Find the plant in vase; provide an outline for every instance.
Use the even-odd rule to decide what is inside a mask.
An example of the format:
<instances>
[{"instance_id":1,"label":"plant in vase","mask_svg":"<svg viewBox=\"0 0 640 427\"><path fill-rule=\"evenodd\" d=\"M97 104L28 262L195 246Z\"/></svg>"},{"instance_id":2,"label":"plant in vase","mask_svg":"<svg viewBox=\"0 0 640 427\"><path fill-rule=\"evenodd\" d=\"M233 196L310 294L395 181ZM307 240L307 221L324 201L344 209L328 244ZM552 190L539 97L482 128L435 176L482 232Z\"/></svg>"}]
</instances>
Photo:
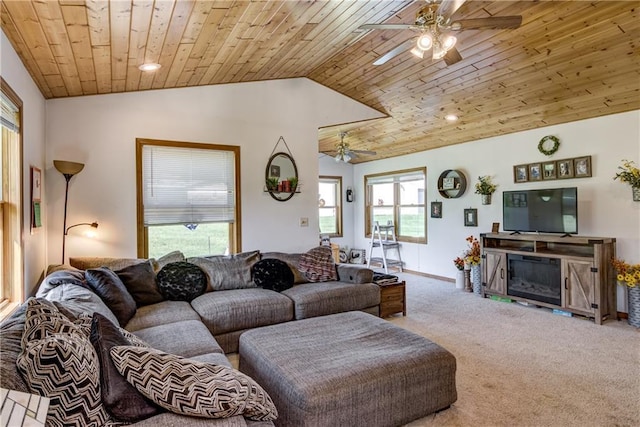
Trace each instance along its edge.
<instances>
[{"instance_id":1,"label":"plant in vase","mask_svg":"<svg viewBox=\"0 0 640 427\"><path fill-rule=\"evenodd\" d=\"M626 287L628 300L628 323L633 326L640 327L640 264L630 264L621 259L613 258L611 262L617 274L617 278L618 284Z\"/></svg>"},{"instance_id":2,"label":"plant in vase","mask_svg":"<svg viewBox=\"0 0 640 427\"><path fill-rule=\"evenodd\" d=\"M478 177L478 181L475 185L475 193L482 195L482 204L491 204L491 195L497 190L497 185L493 184L490 176L487 175Z\"/></svg>"},{"instance_id":3,"label":"plant in vase","mask_svg":"<svg viewBox=\"0 0 640 427\"><path fill-rule=\"evenodd\" d=\"M481 286L480 267L481 257L480 244L477 238L471 235L465 239L468 245L468 249L464 253L464 258L465 264L470 266L472 274L473 288L473 293L481 294Z\"/></svg>"},{"instance_id":4,"label":"plant in vase","mask_svg":"<svg viewBox=\"0 0 640 427\"><path fill-rule=\"evenodd\" d=\"M298 178L296 177L289 177L288 180L291 192L295 192L298 185Z\"/></svg>"},{"instance_id":5,"label":"plant in vase","mask_svg":"<svg viewBox=\"0 0 640 427\"><path fill-rule=\"evenodd\" d=\"M276 191L278 187L279 179L274 177L268 177L270 178L266 178L266 185L268 190L271 191Z\"/></svg>"},{"instance_id":6,"label":"plant in vase","mask_svg":"<svg viewBox=\"0 0 640 427\"><path fill-rule=\"evenodd\" d=\"M453 262L457 270L455 285L457 289L462 289L465 287L464 282L465 282L464 277L464 270L465 264L464 259L459 256L453 260Z\"/></svg>"},{"instance_id":7,"label":"plant in vase","mask_svg":"<svg viewBox=\"0 0 640 427\"><path fill-rule=\"evenodd\" d=\"M617 168L621 171L615 174L614 180L619 179L621 182L629 184L632 188L633 201L640 201L640 169L634 165L636 162L622 159L622 165Z\"/></svg>"}]
</instances>

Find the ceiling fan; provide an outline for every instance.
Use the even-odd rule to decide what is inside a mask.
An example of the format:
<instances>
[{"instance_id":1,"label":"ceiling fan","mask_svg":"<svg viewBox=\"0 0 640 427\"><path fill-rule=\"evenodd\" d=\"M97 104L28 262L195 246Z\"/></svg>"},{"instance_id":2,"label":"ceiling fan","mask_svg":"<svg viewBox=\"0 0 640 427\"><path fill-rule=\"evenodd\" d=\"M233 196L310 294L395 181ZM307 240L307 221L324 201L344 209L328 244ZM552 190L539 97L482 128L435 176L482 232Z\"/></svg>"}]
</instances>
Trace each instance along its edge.
<instances>
[{"instance_id":1,"label":"ceiling fan","mask_svg":"<svg viewBox=\"0 0 640 427\"><path fill-rule=\"evenodd\" d=\"M342 161L346 163L360 155L373 155L378 154L374 151L366 150L354 150L350 149L349 144L344 141L344 138L349 134L346 132L341 132L337 135L341 138L340 143L336 144L336 149L337 153L334 158L337 162Z\"/></svg>"},{"instance_id":2,"label":"ceiling fan","mask_svg":"<svg viewBox=\"0 0 640 427\"><path fill-rule=\"evenodd\" d=\"M518 28L522 22L522 16L503 16L483 18L463 19L452 21L451 17L466 0L425 0L428 4L417 12L414 24L365 24L358 28L365 30L379 29L388 30L413 30L421 33L418 37L407 40L377 59L372 65L381 65L413 46L411 53L422 59L431 50L431 56L434 60L443 59L448 66L454 64L463 58L455 47L457 40L453 33L463 30L494 29L511 29Z\"/></svg>"}]
</instances>

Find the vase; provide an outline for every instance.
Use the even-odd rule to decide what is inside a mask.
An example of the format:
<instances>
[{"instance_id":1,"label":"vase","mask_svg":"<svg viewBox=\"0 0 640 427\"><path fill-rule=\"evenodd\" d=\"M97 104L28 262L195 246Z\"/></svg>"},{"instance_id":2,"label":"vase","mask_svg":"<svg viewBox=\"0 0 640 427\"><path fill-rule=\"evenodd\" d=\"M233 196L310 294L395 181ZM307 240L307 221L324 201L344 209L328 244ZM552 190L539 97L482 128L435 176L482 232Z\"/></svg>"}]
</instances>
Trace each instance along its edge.
<instances>
[{"instance_id":1,"label":"vase","mask_svg":"<svg viewBox=\"0 0 640 427\"><path fill-rule=\"evenodd\" d=\"M491 203L491 194L484 194L482 195L481 196L481 200L483 205L490 205Z\"/></svg>"},{"instance_id":2,"label":"vase","mask_svg":"<svg viewBox=\"0 0 640 427\"><path fill-rule=\"evenodd\" d=\"M473 292L479 295L481 295L482 291L481 280L481 273L480 264L476 265L471 266L472 279L473 287Z\"/></svg>"},{"instance_id":3,"label":"vase","mask_svg":"<svg viewBox=\"0 0 640 427\"><path fill-rule=\"evenodd\" d=\"M469 269L465 269L464 271L463 269L464 281L464 291L467 292L472 292L472 288L470 279L470 275L471 271Z\"/></svg>"},{"instance_id":4,"label":"vase","mask_svg":"<svg viewBox=\"0 0 640 427\"><path fill-rule=\"evenodd\" d=\"M627 285L628 307L628 323L633 326L640 328L640 286L628 287Z\"/></svg>"},{"instance_id":5,"label":"vase","mask_svg":"<svg viewBox=\"0 0 640 427\"><path fill-rule=\"evenodd\" d=\"M632 187L632 191L633 201L640 201L640 187Z\"/></svg>"},{"instance_id":6,"label":"vase","mask_svg":"<svg viewBox=\"0 0 640 427\"><path fill-rule=\"evenodd\" d=\"M457 270L455 284L456 289L463 289L464 287L464 271L462 270Z\"/></svg>"}]
</instances>

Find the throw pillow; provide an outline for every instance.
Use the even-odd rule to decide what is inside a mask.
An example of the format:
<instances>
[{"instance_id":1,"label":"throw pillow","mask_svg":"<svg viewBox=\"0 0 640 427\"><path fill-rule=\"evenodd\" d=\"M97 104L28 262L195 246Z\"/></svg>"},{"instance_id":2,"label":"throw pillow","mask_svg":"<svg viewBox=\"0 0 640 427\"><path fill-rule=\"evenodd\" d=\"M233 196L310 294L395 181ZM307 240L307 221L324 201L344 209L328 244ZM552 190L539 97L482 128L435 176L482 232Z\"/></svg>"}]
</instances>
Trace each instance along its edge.
<instances>
[{"instance_id":1,"label":"throw pillow","mask_svg":"<svg viewBox=\"0 0 640 427\"><path fill-rule=\"evenodd\" d=\"M69 334L73 333L80 334L82 333L81 329L71 321L55 307L54 303L38 298L30 298L27 302L24 331L22 338L22 348L25 350L30 342L39 340L51 335L58 333L64 333Z\"/></svg>"},{"instance_id":2,"label":"throw pillow","mask_svg":"<svg viewBox=\"0 0 640 427\"><path fill-rule=\"evenodd\" d=\"M86 270L85 275L88 285L104 302L113 313L117 319L120 326L125 326L128 322L136 313L136 303L116 273L105 267Z\"/></svg>"},{"instance_id":3,"label":"throw pillow","mask_svg":"<svg viewBox=\"0 0 640 427\"><path fill-rule=\"evenodd\" d=\"M173 412L191 416L221 418L243 415L247 418L260 421L270 421L277 418L277 410L268 394L251 378L235 369L224 366L207 364L164 353L156 349L123 346L111 348L111 356L118 371L143 394L164 408Z\"/></svg>"},{"instance_id":4,"label":"throw pillow","mask_svg":"<svg viewBox=\"0 0 640 427\"><path fill-rule=\"evenodd\" d=\"M310 282L321 282L338 280L338 277L332 253L331 248L327 246L319 246L310 250L304 254L302 254L299 265L299 269Z\"/></svg>"},{"instance_id":5,"label":"throw pillow","mask_svg":"<svg viewBox=\"0 0 640 427\"><path fill-rule=\"evenodd\" d=\"M121 332L119 328L102 315L96 313L93 317L91 328L90 340L97 354L100 368L100 379L102 403L107 411L117 420L129 422L136 422L150 417L159 413L160 409L147 399L120 374L112 362L110 355L111 348L117 346L127 346L131 343Z\"/></svg>"},{"instance_id":6,"label":"throw pillow","mask_svg":"<svg viewBox=\"0 0 640 427\"><path fill-rule=\"evenodd\" d=\"M182 262L186 261L186 258L182 252L178 250L176 250L165 255L161 257L156 260L154 260L156 265L156 272L163 268L167 264L175 262Z\"/></svg>"},{"instance_id":7,"label":"throw pillow","mask_svg":"<svg viewBox=\"0 0 640 427\"><path fill-rule=\"evenodd\" d=\"M252 251L228 256L219 256L199 257L189 258L188 261L199 266L207 274L208 282L207 291L255 288L256 286L252 279L251 272L251 266L260 259L260 251Z\"/></svg>"},{"instance_id":8,"label":"throw pillow","mask_svg":"<svg viewBox=\"0 0 640 427\"><path fill-rule=\"evenodd\" d=\"M165 300L158 288L156 281L156 275L151 262L144 262L142 263L126 267L115 272L121 280L132 297L135 301L138 307L158 303Z\"/></svg>"},{"instance_id":9,"label":"throw pillow","mask_svg":"<svg viewBox=\"0 0 640 427\"><path fill-rule=\"evenodd\" d=\"M98 360L95 351L87 339L76 334L66 334L56 333L30 343L17 359L16 364L30 388L30 392L48 397L50 401L47 419L47 426L103 426L110 419L101 402Z\"/></svg>"},{"instance_id":10,"label":"throw pillow","mask_svg":"<svg viewBox=\"0 0 640 427\"><path fill-rule=\"evenodd\" d=\"M174 262L166 265L158 272L157 277L158 286L161 293L165 299L176 301L186 301L188 302L201 295L205 292L207 284L207 279L205 273L196 265L186 262Z\"/></svg>"},{"instance_id":11,"label":"throw pillow","mask_svg":"<svg viewBox=\"0 0 640 427\"><path fill-rule=\"evenodd\" d=\"M294 275L294 285L297 284L307 283L308 282L307 278L298 270L300 258L302 254L296 253L270 252L266 252L261 254L261 259L278 259L287 263Z\"/></svg>"},{"instance_id":12,"label":"throw pillow","mask_svg":"<svg viewBox=\"0 0 640 427\"><path fill-rule=\"evenodd\" d=\"M276 259L264 259L252 265L252 275L257 286L262 288L281 292L292 287L294 283L294 274L286 262Z\"/></svg>"}]
</instances>

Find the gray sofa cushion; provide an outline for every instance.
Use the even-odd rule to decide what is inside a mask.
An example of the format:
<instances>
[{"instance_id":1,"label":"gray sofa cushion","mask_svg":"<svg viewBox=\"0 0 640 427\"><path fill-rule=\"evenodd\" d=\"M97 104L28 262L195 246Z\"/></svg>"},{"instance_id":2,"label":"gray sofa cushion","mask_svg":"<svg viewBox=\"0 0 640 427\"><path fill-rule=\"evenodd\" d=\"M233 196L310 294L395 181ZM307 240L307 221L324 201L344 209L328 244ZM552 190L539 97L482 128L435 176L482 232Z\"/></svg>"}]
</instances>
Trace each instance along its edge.
<instances>
[{"instance_id":1,"label":"gray sofa cushion","mask_svg":"<svg viewBox=\"0 0 640 427\"><path fill-rule=\"evenodd\" d=\"M259 251L251 251L238 254L227 256L196 257L187 259L188 262L198 265L206 274L208 278L208 284L207 291L212 291L236 289L252 288L256 286L252 279L251 272L252 265L261 259Z\"/></svg>"},{"instance_id":2,"label":"gray sofa cushion","mask_svg":"<svg viewBox=\"0 0 640 427\"><path fill-rule=\"evenodd\" d=\"M27 304L22 304L12 315L4 320L0 325L0 387L7 389L30 393L28 386L17 368L16 361L22 350L21 340L24 330L26 310Z\"/></svg>"},{"instance_id":3,"label":"gray sofa cushion","mask_svg":"<svg viewBox=\"0 0 640 427\"><path fill-rule=\"evenodd\" d=\"M293 320L293 304L290 299L274 291L257 288L249 289L242 289L210 292L200 296L191 302L192 307L200 316L203 322L214 335L236 330L252 328Z\"/></svg>"},{"instance_id":4,"label":"gray sofa cushion","mask_svg":"<svg viewBox=\"0 0 640 427\"><path fill-rule=\"evenodd\" d=\"M363 283L371 283L373 280L374 271L369 268L365 266L352 264L337 264L337 269L339 281L358 284Z\"/></svg>"},{"instance_id":5,"label":"gray sofa cushion","mask_svg":"<svg viewBox=\"0 0 640 427\"><path fill-rule=\"evenodd\" d=\"M68 310L72 312L75 316L85 313L91 315L96 311L118 325L118 320L98 295L89 289L69 283L64 283L54 288L50 288L45 292L38 292L36 296L42 297L50 301L59 302Z\"/></svg>"},{"instance_id":6,"label":"gray sofa cushion","mask_svg":"<svg viewBox=\"0 0 640 427\"><path fill-rule=\"evenodd\" d=\"M152 347L165 352L174 354L188 358L209 353L223 353L223 351L214 339L209 331L200 321L194 320L188 320L164 325L158 325L135 331L135 335L142 339Z\"/></svg>"},{"instance_id":7,"label":"gray sofa cushion","mask_svg":"<svg viewBox=\"0 0 640 427\"><path fill-rule=\"evenodd\" d=\"M135 315L124 328L132 332L153 326L188 320L200 320L199 315L192 308L188 302L180 301L164 301L160 303L142 307L137 310Z\"/></svg>"},{"instance_id":8,"label":"gray sofa cushion","mask_svg":"<svg viewBox=\"0 0 640 427\"><path fill-rule=\"evenodd\" d=\"M380 304L380 289L378 285L371 283L355 284L335 281L329 282L299 284L281 293L294 301L295 320L355 310L360 310Z\"/></svg>"},{"instance_id":9,"label":"gray sofa cushion","mask_svg":"<svg viewBox=\"0 0 640 427\"><path fill-rule=\"evenodd\" d=\"M105 267L93 269L85 270L85 277L89 286L105 303L117 318L120 326L126 325L131 318L135 315L136 309L136 303L118 276L111 270Z\"/></svg>"}]
</instances>

